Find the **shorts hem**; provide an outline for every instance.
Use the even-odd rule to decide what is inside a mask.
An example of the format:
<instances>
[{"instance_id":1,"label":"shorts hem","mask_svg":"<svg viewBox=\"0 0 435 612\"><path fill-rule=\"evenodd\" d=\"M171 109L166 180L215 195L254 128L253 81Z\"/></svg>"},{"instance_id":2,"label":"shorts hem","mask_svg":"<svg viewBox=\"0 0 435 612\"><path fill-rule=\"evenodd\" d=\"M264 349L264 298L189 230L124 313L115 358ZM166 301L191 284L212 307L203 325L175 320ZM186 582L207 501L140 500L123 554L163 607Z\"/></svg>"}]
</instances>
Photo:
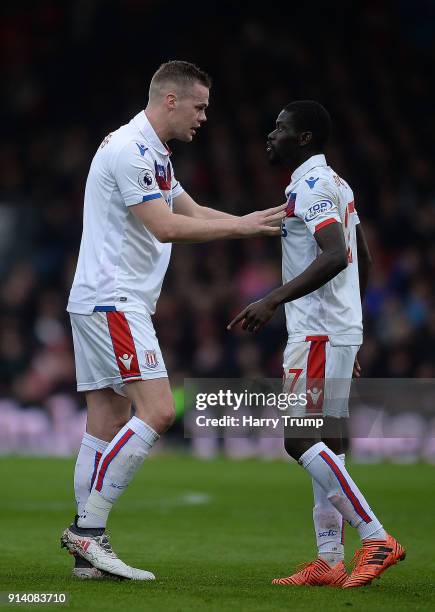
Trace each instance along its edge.
<instances>
[{"instance_id":1,"label":"shorts hem","mask_svg":"<svg viewBox=\"0 0 435 612\"><path fill-rule=\"evenodd\" d=\"M152 380L162 378L168 378L168 374L167 371L157 371L159 372L145 373L141 372L141 376L133 377L123 380L120 376L102 379L98 381L92 381L85 383L77 383L77 391L79 392L109 388L116 386L123 385L142 380Z\"/></svg>"}]
</instances>

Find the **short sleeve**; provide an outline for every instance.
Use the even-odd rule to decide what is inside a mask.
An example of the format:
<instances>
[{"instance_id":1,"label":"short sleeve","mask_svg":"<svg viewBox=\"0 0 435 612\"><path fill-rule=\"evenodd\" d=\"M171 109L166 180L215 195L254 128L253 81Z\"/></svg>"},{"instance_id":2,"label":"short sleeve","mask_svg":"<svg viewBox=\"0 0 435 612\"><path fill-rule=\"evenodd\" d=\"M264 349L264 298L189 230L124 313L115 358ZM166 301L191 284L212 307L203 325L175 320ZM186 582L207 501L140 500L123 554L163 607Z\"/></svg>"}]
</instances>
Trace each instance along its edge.
<instances>
[{"instance_id":1,"label":"short sleeve","mask_svg":"<svg viewBox=\"0 0 435 612\"><path fill-rule=\"evenodd\" d=\"M355 208L354 207L355 221L355 225L359 224L360 222L360 220L357 212Z\"/></svg>"},{"instance_id":2,"label":"short sleeve","mask_svg":"<svg viewBox=\"0 0 435 612\"><path fill-rule=\"evenodd\" d=\"M329 224L337 222L341 223L337 199L337 195L330 189L328 185L323 186L319 185L315 190L304 190L296 196L295 207L295 216L303 220L311 234L313 235L318 231Z\"/></svg>"},{"instance_id":3,"label":"short sleeve","mask_svg":"<svg viewBox=\"0 0 435 612\"><path fill-rule=\"evenodd\" d=\"M119 154L115 164L114 171L115 178L121 194L126 206L135 205L144 202L163 197L156 180L154 163L151 157L138 146L136 142L131 142L122 149Z\"/></svg>"}]
</instances>

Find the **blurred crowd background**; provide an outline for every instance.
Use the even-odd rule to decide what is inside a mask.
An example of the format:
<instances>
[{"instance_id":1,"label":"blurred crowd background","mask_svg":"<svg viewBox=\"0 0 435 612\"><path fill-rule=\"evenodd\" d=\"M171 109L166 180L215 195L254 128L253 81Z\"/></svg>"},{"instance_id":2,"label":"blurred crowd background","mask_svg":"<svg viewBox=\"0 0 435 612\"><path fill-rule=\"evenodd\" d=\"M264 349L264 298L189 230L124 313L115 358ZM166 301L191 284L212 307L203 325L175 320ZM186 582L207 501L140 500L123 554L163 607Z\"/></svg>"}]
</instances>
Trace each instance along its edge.
<instances>
[{"instance_id":1,"label":"blurred crowd background","mask_svg":"<svg viewBox=\"0 0 435 612\"><path fill-rule=\"evenodd\" d=\"M435 274L434 97L430 82L435 59L435 5L431 2L390 2L338 3L332 12L320 3L299 11L278 1L259 12L224 1L173 3L159 1L45 0L2 6L0 37L3 83L0 161L0 450L41 448L41 431L57 432L45 449L61 453L76 449L84 425L83 398L76 393L74 364L68 316L65 309L81 238L84 185L92 156L106 134L126 122L146 105L148 81L161 62L171 59L194 61L214 78L208 122L191 144L173 143L173 161L178 179L197 201L238 215L281 203L289 172L268 167L264 141L280 109L290 100L312 98L324 103L333 117L334 137L328 152L329 163L351 184L375 263L365 302L365 343L359 355L365 377L435 377L435 316L433 284ZM244 306L280 284L280 239L263 239L175 247L154 320L173 388L180 389L185 377L281 376L281 355L286 338L282 311L256 338L241 331L226 332L226 323Z\"/></svg>"}]
</instances>

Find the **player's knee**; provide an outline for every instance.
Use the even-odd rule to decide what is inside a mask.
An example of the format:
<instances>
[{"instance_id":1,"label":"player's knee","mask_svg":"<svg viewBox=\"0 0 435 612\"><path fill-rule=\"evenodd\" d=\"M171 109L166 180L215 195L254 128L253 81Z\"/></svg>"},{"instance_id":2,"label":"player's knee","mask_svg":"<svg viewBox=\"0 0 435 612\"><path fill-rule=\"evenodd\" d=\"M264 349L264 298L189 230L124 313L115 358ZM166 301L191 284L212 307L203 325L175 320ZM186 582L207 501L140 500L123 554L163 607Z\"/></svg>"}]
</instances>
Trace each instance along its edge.
<instances>
[{"instance_id":1,"label":"player's knee","mask_svg":"<svg viewBox=\"0 0 435 612\"><path fill-rule=\"evenodd\" d=\"M136 405L136 415L146 423L148 424L160 434L164 433L173 423L175 419L175 409L172 401L168 402L165 402L151 410L147 407L141 407L140 405Z\"/></svg>"},{"instance_id":2,"label":"player's knee","mask_svg":"<svg viewBox=\"0 0 435 612\"><path fill-rule=\"evenodd\" d=\"M284 442L284 446L286 451L289 456L296 460L299 460L300 455L301 455L297 439L289 438L285 438Z\"/></svg>"},{"instance_id":3,"label":"player's knee","mask_svg":"<svg viewBox=\"0 0 435 612\"><path fill-rule=\"evenodd\" d=\"M285 438L284 443L285 449L289 456L298 461L303 454L312 446L316 443L316 440L309 437L305 438Z\"/></svg>"},{"instance_id":4,"label":"player's knee","mask_svg":"<svg viewBox=\"0 0 435 612\"><path fill-rule=\"evenodd\" d=\"M175 419L175 411L173 406L169 405L162 408L155 414L153 416L154 426L157 432L161 434L171 427Z\"/></svg>"}]
</instances>

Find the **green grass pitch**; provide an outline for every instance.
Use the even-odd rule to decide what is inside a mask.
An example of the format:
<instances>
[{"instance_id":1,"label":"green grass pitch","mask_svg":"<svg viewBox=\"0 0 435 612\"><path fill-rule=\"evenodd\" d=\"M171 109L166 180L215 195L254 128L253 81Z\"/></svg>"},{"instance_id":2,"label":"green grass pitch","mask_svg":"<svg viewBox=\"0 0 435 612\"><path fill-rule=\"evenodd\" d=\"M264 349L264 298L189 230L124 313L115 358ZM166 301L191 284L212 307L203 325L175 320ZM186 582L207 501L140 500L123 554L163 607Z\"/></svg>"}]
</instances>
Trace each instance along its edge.
<instances>
[{"instance_id":1,"label":"green grass pitch","mask_svg":"<svg viewBox=\"0 0 435 612\"><path fill-rule=\"evenodd\" d=\"M54 607L80 611L94 610L213 611L344 610L433 610L435 606L435 573L434 550L435 526L435 468L427 465L354 465L351 472L384 524L407 548L407 559L389 570L370 587L349 591L324 588L291 588L271 586L271 578L290 574L296 564L314 558L314 541L311 518L312 499L311 484L305 472L295 464L254 460L235 462L227 460L201 461L182 455L159 455L147 461L112 513L109 525L113 545L120 557L128 563L155 572L156 583L100 581L77 581L70 578L71 557L59 547L59 535L73 515L72 490L73 459L0 458L1 503L0 507L0 591L43 592L65 592L69 594L69 605ZM350 561L358 541L353 529L346 527L346 560Z\"/></svg>"}]
</instances>

